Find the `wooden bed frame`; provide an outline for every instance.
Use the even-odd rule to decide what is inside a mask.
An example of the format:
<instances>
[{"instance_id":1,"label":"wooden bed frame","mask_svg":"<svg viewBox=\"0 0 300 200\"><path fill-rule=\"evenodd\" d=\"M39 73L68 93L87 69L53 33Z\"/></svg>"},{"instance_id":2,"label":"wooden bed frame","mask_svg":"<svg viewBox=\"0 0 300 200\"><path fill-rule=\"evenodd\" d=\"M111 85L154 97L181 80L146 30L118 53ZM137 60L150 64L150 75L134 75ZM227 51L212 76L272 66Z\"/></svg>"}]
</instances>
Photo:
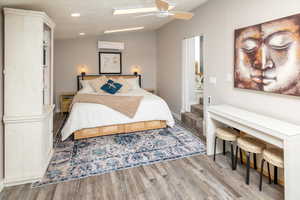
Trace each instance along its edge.
<instances>
[{"instance_id":1,"label":"wooden bed frame","mask_svg":"<svg viewBox=\"0 0 300 200\"><path fill-rule=\"evenodd\" d=\"M99 127L82 129L74 132L74 138L75 140L80 139L93 137L109 135L127 133L141 131L157 129L166 128L167 126L166 121L160 120L156 120L152 121L147 121L139 122L124 124L118 124L107 126L103 126ZM90 80L98 78L102 76L105 76L109 78L117 78L121 77L125 79L135 78L139 77L139 82L140 88L142 84L141 79L141 75L85 75L83 76L77 76L77 87L79 91L81 89L80 80Z\"/></svg>"}]
</instances>

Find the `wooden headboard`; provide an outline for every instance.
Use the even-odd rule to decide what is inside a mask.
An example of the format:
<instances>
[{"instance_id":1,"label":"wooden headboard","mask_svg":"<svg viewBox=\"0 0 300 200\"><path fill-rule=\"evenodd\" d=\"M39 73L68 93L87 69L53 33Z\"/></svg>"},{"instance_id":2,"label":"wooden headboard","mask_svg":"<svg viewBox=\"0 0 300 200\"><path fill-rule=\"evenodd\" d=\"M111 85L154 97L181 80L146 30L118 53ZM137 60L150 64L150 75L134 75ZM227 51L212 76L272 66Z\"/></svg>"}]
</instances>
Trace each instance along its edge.
<instances>
[{"instance_id":1,"label":"wooden headboard","mask_svg":"<svg viewBox=\"0 0 300 200\"><path fill-rule=\"evenodd\" d=\"M106 76L108 78L117 78L121 77L125 79L137 78L138 76L139 80L139 84L141 88L142 84L141 75L124 75L114 74L110 75L110 74L103 75L99 74L101 75L83 75L85 76L79 75L77 77L77 90L80 90L81 88L80 80L90 80L98 78L102 76Z\"/></svg>"}]
</instances>

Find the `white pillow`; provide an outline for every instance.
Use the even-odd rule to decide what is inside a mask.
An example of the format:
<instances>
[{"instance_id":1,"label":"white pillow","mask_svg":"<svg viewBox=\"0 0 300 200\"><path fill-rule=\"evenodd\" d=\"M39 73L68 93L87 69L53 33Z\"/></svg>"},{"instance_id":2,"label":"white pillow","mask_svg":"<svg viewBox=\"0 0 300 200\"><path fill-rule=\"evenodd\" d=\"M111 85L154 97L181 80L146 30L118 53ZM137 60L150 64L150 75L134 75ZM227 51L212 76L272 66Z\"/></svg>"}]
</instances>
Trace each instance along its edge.
<instances>
[{"instance_id":1,"label":"white pillow","mask_svg":"<svg viewBox=\"0 0 300 200\"><path fill-rule=\"evenodd\" d=\"M82 87L83 88L79 90L78 93L95 93L93 88L91 86L89 80L80 80L80 83Z\"/></svg>"},{"instance_id":2,"label":"white pillow","mask_svg":"<svg viewBox=\"0 0 300 200\"><path fill-rule=\"evenodd\" d=\"M139 78L129 78L125 80L130 84L132 89L139 89L140 87L139 82Z\"/></svg>"}]
</instances>

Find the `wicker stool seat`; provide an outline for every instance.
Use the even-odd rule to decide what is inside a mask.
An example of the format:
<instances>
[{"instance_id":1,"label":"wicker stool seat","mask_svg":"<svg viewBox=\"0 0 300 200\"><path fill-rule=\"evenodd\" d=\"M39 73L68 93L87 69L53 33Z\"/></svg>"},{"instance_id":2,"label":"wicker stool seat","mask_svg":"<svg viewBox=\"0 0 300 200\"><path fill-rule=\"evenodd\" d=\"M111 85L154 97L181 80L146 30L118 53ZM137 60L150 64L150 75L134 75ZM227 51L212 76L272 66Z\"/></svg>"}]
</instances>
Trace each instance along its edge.
<instances>
[{"instance_id":1,"label":"wicker stool seat","mask_svg":"<svg viewBox=\"0 0 300 200\"><path fill-rule=\"evenodd\" d=\"M234 157L233 142L235 142L237 140L238 136L238 131L233 130L235 129L225 128L218 128L217 130L216 128L216 133L214 149L214 162L215 160L216 153L217 139L219 139L223 141L223 155L225 155L226 147L226 141L231 143L231 154L232 166L232 170L234 170L236 165L235 166L234 160L235 162Z\"/></svg>"},{"instance_id":2,"label":"wicker stool seat","mask_svg":"<svg viewBox=\"0 0 300 200\"><path fill-rule=\"evenodd\" d=\"M283 151L282 149L272 148L268 149L265 149L263 152L263 159L264 159L269 163L280 168L284 168L284 164Z\"/></svg>"},{"instance_id":3,"label":"wicker stool seat","mask_svg":"<svg viewBox=\"0 0 300 200\"><path fill-rule=\"evenodd\" d=\"M266 145L266 144L259 140L255 138L249 137L242 137L237 139L237 143L239 147L240 148L245 151L248 152L254 153L261 154Z\"/></svg>"},{"instance_id":4,"label":"wicker stool seat","mask_svg":"<svg viewBox=\"0 0 300 200\"><path fill-rule=\"evenodd\" d=\"M256 154L261 154L266 146L266 144L259 140L255 138L246 136L245 137L241 137L237 139L236 155L236 159L235 164L237 164L238 157L237 156L238 149L245 151L247 156L246 170L246 184L249 184L250 180L250 159L251 153L253 154L254 166L255 169L257 169L257 163ZM240 154L241 164L242 162L242 153L240 153Z\"/></svg>"},{"instance_id":5,"label":"wicker stool seat","mask_svg":"<svg viewBox=\"0 0 300 200\"><path fill-rule=\"evenodd\" d=\"M267 163L268 170L269 184L273 183L272 182L270 172L270 168L269 164L273 165L274 167L274 184L277 184L278 182L278 167L280 168L284 168L284 158L283 151L282 149L274 148L269 148L271 149L267 149L263 150L262 156L261 169L260 180L260 184L259 188L261 192L262 188L262 180L264 165L265 160Z\"/></svg>"},{"instance_id":6,"label":"wicker stool seat","mask_svg":"<svg viewBox=\"0 0 300 200\"><path fill-rule=\"evenodd\" d=\"M216 135L219 139L227 141L236 141L238 136L236 132L236 131L233 130L228 128L218 128L216 131Z\"/></svg>"}]
</instances>

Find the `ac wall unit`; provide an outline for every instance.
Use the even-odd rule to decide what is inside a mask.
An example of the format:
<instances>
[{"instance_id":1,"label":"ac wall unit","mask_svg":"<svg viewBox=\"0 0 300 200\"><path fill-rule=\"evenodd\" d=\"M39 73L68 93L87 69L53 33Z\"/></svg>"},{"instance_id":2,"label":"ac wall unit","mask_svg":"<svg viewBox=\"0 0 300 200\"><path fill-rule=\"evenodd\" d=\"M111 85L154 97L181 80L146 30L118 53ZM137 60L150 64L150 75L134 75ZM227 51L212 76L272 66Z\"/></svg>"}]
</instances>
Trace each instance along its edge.
<instances>
[{"instance_id":1,"label":"ac wall unit","mask_svg":"<svg viewBox=\"0 0 300 200\"><path fill-rule=\"evenodd\" d=\"M112 42L102 41L98 41L98 48L100 49L104 49L119 50L124 50L125 48L125 47L124 43L118 42Z\"/></svg>"}]
</instances>

